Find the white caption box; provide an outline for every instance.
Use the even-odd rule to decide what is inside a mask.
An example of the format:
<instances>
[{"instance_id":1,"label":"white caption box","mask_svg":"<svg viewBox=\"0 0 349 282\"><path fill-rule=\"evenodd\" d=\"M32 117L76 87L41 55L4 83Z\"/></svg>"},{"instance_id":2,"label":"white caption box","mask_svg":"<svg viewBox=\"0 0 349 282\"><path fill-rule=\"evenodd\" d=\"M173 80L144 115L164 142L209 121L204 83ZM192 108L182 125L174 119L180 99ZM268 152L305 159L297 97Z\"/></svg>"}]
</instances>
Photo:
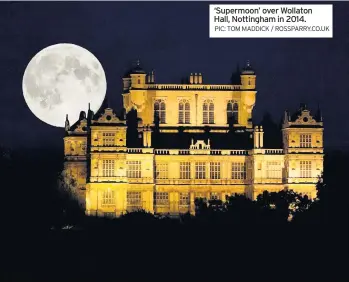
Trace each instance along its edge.
<instances>
[{"instance_id":1,"label":"white caption box","mask_svg":"<svg viewBox=\"0 0 349 282\"><path fill-rule=\"evenodd\" d=\"M209 32L210 38L333 38L333 13L332 5L294 5L290 4L264 5L253 4L249 5L225 5L227 4L217 5L210 5L209 18Z\"/></svg>"}]
</instances>

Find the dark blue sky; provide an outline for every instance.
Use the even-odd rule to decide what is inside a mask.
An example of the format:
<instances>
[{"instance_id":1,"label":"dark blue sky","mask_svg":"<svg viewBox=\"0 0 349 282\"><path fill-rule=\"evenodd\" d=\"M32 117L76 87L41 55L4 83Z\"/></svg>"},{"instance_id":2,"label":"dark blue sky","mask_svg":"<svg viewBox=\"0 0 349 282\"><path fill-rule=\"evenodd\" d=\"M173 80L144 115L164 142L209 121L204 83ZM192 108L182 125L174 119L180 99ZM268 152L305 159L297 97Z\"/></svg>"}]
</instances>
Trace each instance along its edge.
<instances>
[{"instance_id":1,"label":"dark blue sky","mask_svg":"<svg viewBox=\"0 0 349 282\"><path fill-rule=\"evenodd\" d=\"M101 62L106 73L108 85L107 95L113 107L119 109L121 105L121 76L138 57L146 70L156 69L157 83L179 83L181 78L192 72L203 72L204 82L218 84L229 83L229 79L237 63L243 64L248 58L257 71L257 83L258 91L254 117L258 122L266 111L271 112L275 120L279 121L285 109L296 110L300 102L304 102L316 110L318 102L323 110L325 126L325 145L336 146L349 146L348 106L349 98L349 3L334 3L334 37L330 39L210 39L208 16L210 2L106 2L102 3L92 2L25 2L21 3L0 3L0 114L1 144L12 147L62 146L64 130L52 127L40 121L31 113L24 100L22 92L22 77L27 64L36 53L47 46L58 43L71 43L79 45L91 51Z\"/></svg>"}]
</instances>

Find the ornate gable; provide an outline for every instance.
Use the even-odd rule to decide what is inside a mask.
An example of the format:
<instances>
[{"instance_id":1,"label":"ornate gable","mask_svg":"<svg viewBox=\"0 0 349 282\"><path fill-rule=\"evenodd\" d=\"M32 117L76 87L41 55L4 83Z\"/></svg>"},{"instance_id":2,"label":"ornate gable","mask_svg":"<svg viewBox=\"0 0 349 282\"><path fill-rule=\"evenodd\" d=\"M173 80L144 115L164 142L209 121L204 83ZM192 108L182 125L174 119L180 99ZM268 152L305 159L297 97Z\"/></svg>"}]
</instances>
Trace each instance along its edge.
<instances>
[{"instance_id":1,"label":"ornate gable","mask_svg":"<svg viewBox=\"0 0 349 282\"><path fill-rule=\"evenodd\" d=\"M126 124L126 121L120 120L113 111L114 110L110 108L106 108L103 113L101 113L97 119L92 121L92 124L98 123L103 124Z\"/></svg>"},{"instance_id":2,"label":"ornate gable","mask_svg":"<svg viewBox=\"0 0 349 282\"><path fill-rule=\"evenodd\" d=\"M301 125L312 125L317 124L317 121L311 115L309 110L303 110L298 116L294 122L294 124Z\"/></svg>"},{"instance_id":3,"label":"ornate gable","mask_svg":"<svg viewBox=\"0 0 349 282\"><path fill-rule=\"evenodd\" d=\"M69 136L70 135L83 135L87 134L87 121L85 112L81 111L83 112L80 113L79 120L76 122L67 130Z\"/></svg>"},{"instance_id":4,"label":"ornate gable","mask_svg":"<svg viewBox=\"0 0 349 282\"><path fill-rule=\"evenodd\" d=\"M301 108L291 116L290 117L287 111L285 113L284 119L283 128L288 127L321 127L323 126L323 122L312 115L311 114L309 110L304 107L305 108Z\"/></svg>"},{"instance_id":5,"label":"ornate gable","mask_svg":"<svg viewBox=\"0 0 349 282\"><path fill-rule=\"evenodd\" d=\"M75 129L74 132L81 133L87 132L87 119L82 119L84 120L81 120Z\"/></svg>"}]
</instances>

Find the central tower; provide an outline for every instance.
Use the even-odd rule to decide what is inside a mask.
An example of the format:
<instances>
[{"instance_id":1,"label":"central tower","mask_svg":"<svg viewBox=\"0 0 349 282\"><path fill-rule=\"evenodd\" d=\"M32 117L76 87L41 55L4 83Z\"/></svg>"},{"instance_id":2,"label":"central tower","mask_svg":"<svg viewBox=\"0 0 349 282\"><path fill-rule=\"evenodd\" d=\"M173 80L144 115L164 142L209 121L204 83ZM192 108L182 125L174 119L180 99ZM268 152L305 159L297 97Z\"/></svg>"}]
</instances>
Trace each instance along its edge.
<instances>
[{"instance_id":1,"label":"central tower","mask_svg":"<svg viewBox=\"0 0 349 282\"><path fill-rule=\"evenodd\" d=\"M123 78L123 105L127 112L133 109L137 110L138 117L140 118L142 126L146 125L154 126L158 124L160 128L174 128L178 127L193 128L205 127L226 129L230 126L237 127L252 128L252 111L255 104L256 94L256 74L248 61L246 65L240 73L240 84L223 85L217 84L205 84L202 73L191 73L188 79L180 84L155 84L155 72L153 71L147 75L140 65L139 60L136 66L128 71Z\"/></svg>"}]
</instances>

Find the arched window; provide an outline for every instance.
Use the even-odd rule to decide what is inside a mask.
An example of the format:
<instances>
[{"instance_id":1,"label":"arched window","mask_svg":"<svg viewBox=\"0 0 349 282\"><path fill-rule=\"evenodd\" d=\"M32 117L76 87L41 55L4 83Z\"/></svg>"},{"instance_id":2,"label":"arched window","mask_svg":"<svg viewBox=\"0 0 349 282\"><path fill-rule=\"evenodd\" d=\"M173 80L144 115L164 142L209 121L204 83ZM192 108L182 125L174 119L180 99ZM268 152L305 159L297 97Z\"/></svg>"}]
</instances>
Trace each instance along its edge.
<instances>
[{"instance_id":1,"label":"arched window","mask_svg":"<svg viewBox=\"0 0 349 282\"><path fill-rule=\"evenodd\" d=\"M181 100L179 103L179 106L178 111L179 109L178 116L178 123L181 124L190 124L190 105L189 101L185 100Z\"/></svg>"},{"instance_id":2,"label":"arched window","mask_svg":"<svg viewBox=\"0 0 349 282\"><path fill-rule=\"evenodd\" d=\"M212 100L205 100L203 104L203 123L206 124L213 124L214 122L214 105Z\"/></svg>"},{"instance_id":3,"label":"arched window","mask_svg":"<svg viewBox=\"0 0 349 282\"><path fill-rule=\"evenodd\" d=\"M238 122L238 103L235 101L233 101L229 100L227 104L227 123L230 124L237 124Z\"/></svg>"},{"instance_id":4,"label":"arched window","mask_svg":"<svg viewBox=\"0 0 349 282\"><path fill-rule=\"evenodd\" d=\"M162 100L156 100L154 104L154 116L155 122L158 118L159 123L163 124L166 123L166 105L164 101Z\"/></svg>"}]
</instances>

